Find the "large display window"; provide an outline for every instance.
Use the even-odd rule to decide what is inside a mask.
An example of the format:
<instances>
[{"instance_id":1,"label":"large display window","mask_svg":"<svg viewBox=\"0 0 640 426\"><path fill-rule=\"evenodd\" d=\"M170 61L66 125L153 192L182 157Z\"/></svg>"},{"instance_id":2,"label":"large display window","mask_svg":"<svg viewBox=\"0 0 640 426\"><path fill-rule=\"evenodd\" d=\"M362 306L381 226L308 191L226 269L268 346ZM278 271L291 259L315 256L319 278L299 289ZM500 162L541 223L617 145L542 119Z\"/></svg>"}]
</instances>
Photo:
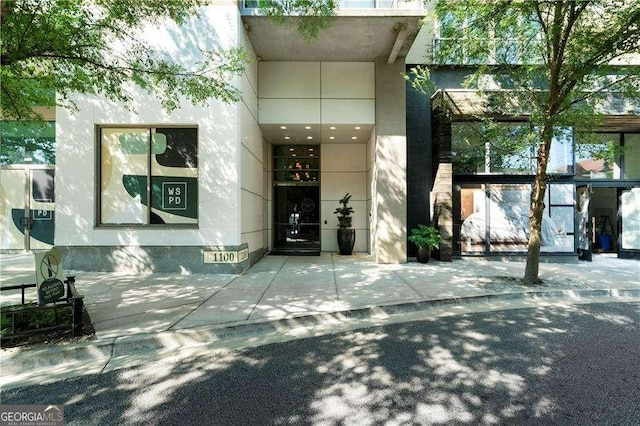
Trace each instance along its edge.
<instances>
[{"instance_id":1,"label":"large display window","mask_svg":"<svg viewBox=\"0 0 640 426\"><path fill-rule=\"evenodd\" d=\"M114 128L102 127L100 131L99 225L194 225L198 223L198 167L197 128L156 127Z\"/></svg>"},{"instance_id":2,"label":"large display window","mask_svg":"<svg viewBox=\"0 0 640 426\"><path fill-rule=\"evenodd\" d=\"M624 135L624 179L640 179L640 133L628 133Z\"/></svg>"},{"instance_id":3,"label":"large display window","mask_svg":"<svg viewBox=\"0 0 640 426\"><path fill-rule=\"evenodd\" d=\"M487 123L453 122L452 127L452 159L454 174L535 174L536 168L535 158L539 144L538 129L525 124L503 123ZM569 127L559 127L555 129L546 173L553 174L572 174L574 170L573 133Z\"/></svg>"},{"instance_id":4,"label":"large display window","mask_svg":"<svg viewBox=\"0 0 640 426\"><path fill-rule=\"evenodd\" d=\"M459 238L461 253L489 253L526 252L529 239L529 211L531 192L531 183L494 183L492 184L482 184L458 185L460 189L460 225ZM549 184L546 194L542 228L542 252L574 252L574 186L570 184Z\"/></svg>"},{"instance_id":5,"label":"large display window","mask_svg":"<svg viewBox=\"0 0 640 426\"><path fill-rule=\"evenodd\" d=\"M604 133L600 134L592 133L580 133L576 135L575 159L576 169L576 178L600 179L620 179L621 173L621 162L620 133Z\"/></svg>"},{"instance_id":6,"label":"large display window","mask_svg":"<svg viewBox=\"0 0 640 426\"><path fill-rule=\"evenodd\" d=\"M629 180L635 180L640 179L640 134L636 133L581 133L576 135L575 155L576 171L576 179Z\"/></svg>"}]
</instances>

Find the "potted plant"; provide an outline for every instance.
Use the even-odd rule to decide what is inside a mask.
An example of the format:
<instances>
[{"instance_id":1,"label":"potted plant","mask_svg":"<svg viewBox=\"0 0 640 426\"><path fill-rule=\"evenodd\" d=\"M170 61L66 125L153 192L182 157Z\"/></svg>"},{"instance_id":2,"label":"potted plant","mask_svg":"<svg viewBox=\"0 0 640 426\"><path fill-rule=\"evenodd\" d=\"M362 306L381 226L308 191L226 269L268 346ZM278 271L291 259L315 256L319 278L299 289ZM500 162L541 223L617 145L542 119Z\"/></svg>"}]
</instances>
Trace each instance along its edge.
<instances>
[{"instance_id":1,"label":"potted plant","mask_svg":"<svg viewBox=\"0 0 640 426\"><path fill-rule=\"evenodd\" d=\"M342 206L337 208L334 213L338 215L338 221L339 221L337 233L339 251L341 255L350 255L352 254L355 241L355 230L351 229L353 208L349 207L348 205L351 195L348 193L339 201Z\"/></svg>"},{"instance_id":2,"label":"potted plant","mask_svg":"<svg viewBox=\"0 0 640 426\"><path fill-rule=\"evenodd\" d=\"M430 258L432 249L436 249L439 248L439 243L441 236L438 230L431 226L427 226L422 224L418 224L419 227L411 229L408 239L415 244L418 248L417 260L421 263L427 263Z\"/></svg>"}]
</instances>

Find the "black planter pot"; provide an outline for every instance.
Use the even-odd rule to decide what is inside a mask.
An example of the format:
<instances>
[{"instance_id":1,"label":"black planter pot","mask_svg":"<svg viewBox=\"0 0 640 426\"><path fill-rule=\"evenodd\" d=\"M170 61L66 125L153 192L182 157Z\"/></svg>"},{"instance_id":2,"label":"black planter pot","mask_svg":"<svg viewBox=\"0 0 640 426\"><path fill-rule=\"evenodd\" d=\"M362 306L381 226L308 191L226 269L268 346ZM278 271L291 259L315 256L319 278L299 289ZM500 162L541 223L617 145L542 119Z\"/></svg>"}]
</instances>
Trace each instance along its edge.
<instances>
[{"instance_id":1,"label":"black planter pot","mask_svg":"<svg viewBox=\"0 0 640 426\"><path fill-rule=\"evenodd\" d=\"M338 233L337 233L339 252L342 255L350 255L352 254L355 242L355 229L338 229Z\"/></svg>"},{"instance_id":2,"label":"black planter pot","mask_svg":"<svg viewBox=\"0 0 640 426\"><path fill-rule=\"evenodd\" d=\"M417 261L421 263L428 263L430 259L431 255L431 248L426 248L420 247L418 248L417 257Z\"/></svg>"}]
</instances>

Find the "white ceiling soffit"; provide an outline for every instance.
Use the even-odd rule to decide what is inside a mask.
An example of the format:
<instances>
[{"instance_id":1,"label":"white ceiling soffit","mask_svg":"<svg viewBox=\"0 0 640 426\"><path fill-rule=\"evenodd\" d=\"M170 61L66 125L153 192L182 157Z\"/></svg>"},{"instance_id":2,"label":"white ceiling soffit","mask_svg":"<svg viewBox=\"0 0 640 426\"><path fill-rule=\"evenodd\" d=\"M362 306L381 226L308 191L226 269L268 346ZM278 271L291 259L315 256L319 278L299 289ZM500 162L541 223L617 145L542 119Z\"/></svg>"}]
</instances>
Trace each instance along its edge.
<instances>
[{"instance_id":1,"label":"white ceiling soffit","mask_svg":"<svg viewBox=\"0 0 640 426\"><path fill-rule=\"evenodd\" d=\"M294 18L282 25L275 24L270 18L262 16L243 16L250 40L256 54L262 61L319 61L370 62L379 57L397 57L402 58L406 56L419 30L420 22L426 12L418 10L403 11L399 10L387 10L385 14L373 16L336 16L332 28L321 31L317 39L310 42L305 41L297 32Z\"/></svg>"},{"instance_id":2,"label":"white ceiling soffit","mask_svg":"<svg viewBox=\"0 0 640 426\"><path fill-rule=\"evenodd\" d=\"M272 124L263 124L260 126L263 132L264 139L270 143L275 144L358 144L368 143L374 125L370 124L353 124L312 124L308 125L298 124L288 124L284 125Z\"/></svg>"}]
</instances>

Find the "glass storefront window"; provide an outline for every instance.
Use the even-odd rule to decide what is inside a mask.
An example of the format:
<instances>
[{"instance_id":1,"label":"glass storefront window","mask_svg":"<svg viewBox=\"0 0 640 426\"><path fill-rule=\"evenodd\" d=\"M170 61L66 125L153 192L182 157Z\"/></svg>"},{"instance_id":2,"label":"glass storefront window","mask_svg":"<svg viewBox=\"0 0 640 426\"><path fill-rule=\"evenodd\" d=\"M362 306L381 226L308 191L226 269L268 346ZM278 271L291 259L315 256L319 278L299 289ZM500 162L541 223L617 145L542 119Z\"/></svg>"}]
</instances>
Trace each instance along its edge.
<instances>
[{"instance_id":1,"label":"glass storefront window","mask_svg":"<svg viewBox=\"0 0 640 426\"><path fill-rule=\"evenodd\" d=\"M481 133L478 129L479 125L474 123L452 123L452 156L453 170L455 173L466 174L485 173L485 141Z\"/></svg>"},{"instance_id":2,"label":"glass storefront window","mask_svg":"<svg viewBox=\"0 0 640 426\"><path fill-rule=\"evenodd\" d=\"M616 133L605 134L587 133L576 134L575 153L575 174L577 178L602 179L619 179L621 171L620 164L620 134Z\"/></svg>"},{"instance_id":3,"label":"glass storefront window","mask_svg":"<svg viewBox=\"0 0 640 426\"><path fill-rule=\"evenodd\" d=\"M633 134L624 134L624 179L640 179L640 134L637 133Z\"/></svg>"},{"instance_id":4,"label":"glass storefront window","mask_svg":"<svg viewBox=\"0 0 640 426\"><path fill-rule=\"evenodd\" d=\"M0 164L4 165L27 164L44 164L48 165L55 164L55 155L56 151L55 142L55 122L51 121L43 122L30 122L4 121L1 123L0 142L2 149L0 152Z\"/></svg>"},{"instance_id":5,"label":"glass storefront window","mask_svg":"<svg viewBox=\"0 0 640 426\"><path fill-rule=\"evenodd\" d=\"M504 123L480 123L454 122L452 126L452 160L455 173L460 174L493 173L510 174L535 174L535 157L538 146L538 132L537 128L522 124ZM558 127L555 132L551 148L547 172L551 174L573 174L573 134L571 129Z\"/></svg>"},{"instance_id":6,"label":"glass storefront window","mask_svg":"<svg viewBox=\"0 0 640 426\"><path fill-rule=\"evenodd\" d=\"M540 251L547 252L574 252L575 220L575 202L574 185L570 183L557 183L548 185L547 190L545 206L545 211L543 217L543 240L544 242L545 232L549 233L547 238L552 244L543 245ZM545 226L545 220L549 222Z\"/></svg>"},{"instance_id":7,"label":"glass storefront window","mask_svg":"<svg viewBox=\"0 0 640 426\"><path fill-rule=\"evenodd\" d=\"M504 252L525 251L527 247L529 231L529 204L531 188L530 184L491 184L489 188L488 196L489 200L489 218L490 252Z\"/></svg>"},{"instance_id":8,"label":"glass storefront window","mask_svg":"<svg viewBox=\"0 0 640 426\"><path fill-rule=\"evenodd\" d=\"M547 174L573 174L574 170L573 147L573 129L569 127L556 127L554 129L554 133L547 168Z\"/></svg>"},{"instance_id":9,"label":"glass storefront window","mask_svg":"<svg viewBox=\"0 0 640 426\"><path fill-rule=\"evenodd\" d=\"M197 128L100 128L100 224L122 225L177 224L198 224L198 188Z\"/></svg>"},{"instance_id":10,"label":"glass storefront window","mask_svg":"<svg viewBox=\"0 0 640 426\"><path fill-rule=\"evenodd\" d=\"M463 185L460 190L460 245L462 253L488 253L527 252L529 237L529 212L531 192L531 184L495 184L485 184ZM546 195L542 227L542 252L574 252L574 184L549 184Z\"/></svg>"},{"instance_id":11,"label":"glass storefront window","mask_svg":"<svg viewBox=\"0 0 640 426\"><path fill-rule=\"evenodd\" d=\"M461 203L461 217L462 223L460 235L461 250L464 252L484 252L486 249L486 195L485 197L486 190L485 185L468 185L460 189Z\"/></svg>"}]
</instances>

